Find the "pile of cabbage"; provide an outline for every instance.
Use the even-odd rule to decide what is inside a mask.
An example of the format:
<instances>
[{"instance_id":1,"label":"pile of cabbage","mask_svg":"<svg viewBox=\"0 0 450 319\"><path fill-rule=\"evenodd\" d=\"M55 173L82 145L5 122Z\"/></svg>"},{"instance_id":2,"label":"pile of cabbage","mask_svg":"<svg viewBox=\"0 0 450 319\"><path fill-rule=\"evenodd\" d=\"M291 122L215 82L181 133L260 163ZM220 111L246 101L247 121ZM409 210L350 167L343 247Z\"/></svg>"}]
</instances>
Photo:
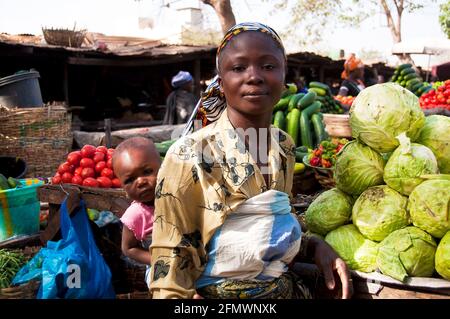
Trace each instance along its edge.
<instances>
[{"instance_id":1,"label":"pile of cabbage","mask_svg":"<svg viewBox=\"0 0 450 319\"><path fill-rule=\"evenodd\" d=\"M334 170L336 188L324 192L309 206L305 214L306 225L309 232L322 236L346 262L351 269L366 272L378 271L403 282L407 277L430 277L436 275L450 281L450 118L440 115L424 116L417 97L409 91L394 83L386 83L372 86L362 91L355 99L350 110L350 122L354 140L350 142L339 152Z\"/></svg>"}]
</instances>

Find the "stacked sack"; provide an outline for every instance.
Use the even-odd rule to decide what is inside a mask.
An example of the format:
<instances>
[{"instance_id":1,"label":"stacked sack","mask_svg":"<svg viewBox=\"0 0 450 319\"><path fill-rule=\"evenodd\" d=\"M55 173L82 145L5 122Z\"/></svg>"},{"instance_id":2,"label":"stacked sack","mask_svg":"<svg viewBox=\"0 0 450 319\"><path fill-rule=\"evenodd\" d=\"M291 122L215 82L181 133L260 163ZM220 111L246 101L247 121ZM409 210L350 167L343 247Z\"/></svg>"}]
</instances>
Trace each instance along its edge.
<instances>
[{"instance_id":1,"label":"stacked sack","mask_svg":"<svg viewBox=\"0 0 450 319\"><path fill-rule=\"evenodd\" d=\"M437 115L425 117L420 107L417 96L395 83L385 83L372 86L362 91L355 100L350 110L350 123L354 140L346 144L338 154L335 169L336 188L322 193L309 207L305 215L308 231L323 236L352 269L366 272L379 271L403 282L408 276L431 277L436 273L450 281L450 174L450 148L450 118Z\"/></svg>"}]
</instances>

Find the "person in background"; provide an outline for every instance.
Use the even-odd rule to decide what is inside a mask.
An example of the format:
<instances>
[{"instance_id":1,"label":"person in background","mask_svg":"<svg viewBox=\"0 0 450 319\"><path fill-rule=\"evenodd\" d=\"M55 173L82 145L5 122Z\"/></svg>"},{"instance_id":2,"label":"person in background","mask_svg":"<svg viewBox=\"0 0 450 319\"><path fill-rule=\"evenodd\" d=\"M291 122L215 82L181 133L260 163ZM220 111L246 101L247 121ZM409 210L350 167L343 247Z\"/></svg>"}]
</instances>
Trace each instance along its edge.
<instances>
[{"instance_id":1,"label":"person in background","mask_svg":"<svg viewBox=\"0 0 450 319\"><path fill-rule=\"evenodd\" d=\"M341 75L343 81L339 90L339 95L344 96L357 96L361 90L365 89L364 78L364 65L360 59L356 58L355 54L351 54L351 56L345 61L344 66L344 70Z\"/></svg>"},{"instance_id":2,"label":"person in background","mask_svg":"<svg viewBox=\"0 0 450 319\"><path fill-rule=\"evenodd\" d=\"M194 109L197 102L197 99L192 92L193 90L193 76L188 72L184 71L180 71L171 79L171 84L174 89L169 95L166 100L166 112L164 117L163 124L167 125L182 124L187 122Z\"/></svg>"},{"instance_id":3,"label":"person in background","mask_svg":"<svg viewBox=\"0 0 450 319\"><path fill-rule=\"evenodd\" d=\"M126 140L119 144L114 153L113 158L113 165L114 171L121 183L128 197L134 200L127 209L120 219L123 224L121 249L124 255L142 264L147 265L147 270L145 276L145 280L148 287L150 283L150 271L151 257L149 249L153 227L153 221L155 190L157 174L159 170L161 161L158 153L153 142L149 139L142 137L134 137Z\"/></svg>"}]
</instances>

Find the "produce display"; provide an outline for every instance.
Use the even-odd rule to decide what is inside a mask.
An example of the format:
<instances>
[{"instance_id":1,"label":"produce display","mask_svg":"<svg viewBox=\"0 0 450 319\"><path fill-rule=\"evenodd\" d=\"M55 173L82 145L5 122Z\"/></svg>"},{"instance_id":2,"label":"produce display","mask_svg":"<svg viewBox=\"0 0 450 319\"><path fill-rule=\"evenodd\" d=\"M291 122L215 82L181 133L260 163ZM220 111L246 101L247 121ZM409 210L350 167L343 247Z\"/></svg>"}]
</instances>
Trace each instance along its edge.
<instances>
[{"instance_id":1,"label":"produce display","mask_svg":"<svg viewBox=\"0 0 450 319\"><path fill-rule=\"evenodd\" d=\"M114 152L113 148L107 148L104 146L95 147L91 145L86 145L79 151L74 151L68 154L66 162L62 163L58 168L57 172L52 178L50 183L55 184L68 183L90 187L111 188L120 188L121 184L119 180L114 174L112 163L112 159Z\"/></svg>"},{"instance_id":2,"label":"produce display","mask_svg":"<svg viewBox=\"0 0 450 319\"><path fill-rule=\"evenodd\" d=\"M314 167L329 168L334 167L337 157L337 155L344 146L344 145L348 143L348 140L344 138L339 139L337 138L333 138L330 140L325 140L320 143L319 147L313 150L309 150L308 155L308 164Z\"/></svg>"},{"instance_id":3,"label":"produce display","mask_svg":"<svg viewBox=\"0 0 450 319\"><path fill-rule=\"evenodd\" d=\"M3 174L0 174L0 191L8 190L9 189L13 189L17 187L21 187L22 185L23 184L19 180L12 177L10 177L6 178Z\"/></svg>"},{"instance_id":4,"label":"produce display","mask_svg":"<svg viewBox=\"0 0 450 319\"><path fill-rule=\"evenodd\" d=\"M423 80L416 72L413 68L411 64L407 63L399 66L396 69L393 76L390 81L398 84L407 89L419 97L423 94L431 90L432 86L428 83L423 81Z\"/></svg>"},{"instance_id":5,"label":"produce display","mask_svg":"<svg viewBox=\"0 0 450 319\"><path fill-rule=\"evenodd\" d=\"M322 103L322 108L321 113L337 114L343 114L345 111L341 104L341 100L335 99L331 93L331 90L329 86L323 83L315 81L309 82L309 87L308 91L314 91L317 95L317 100Z\"/></svg>"},{"instance_id":6,"label":"produce display","mask_svg":"<svg viewBox=\"0 0 450 319\"><path fill-rule=\"evenodd\" d=\"M441 109L450 111L450 80L447 80L439 85L434 86L434 88L429 90L420 96L419 101L422 109Z\"/></svg>"},{"instance_id":7,"label":"produce display","mask_svg":"<svg viewBox=\"0 0 450 319\"><path fill-rule=\"evenodd\" d=\"M417 96L396 83L386 83L370 87L362 91L355 100L350 111L350 121L355 140L349 142L337 153L334 174L337 190L324 194L330 197L326 203L319 197L313 201L305 214L306 227L308 231L324 236L326 240L348 264L351 269L367 272L377 271L401 281L411 276L429 277L438 276L449 280L450 268L450 210L450 175L443 174L450 155L448 117L435 115L425 118ZM351 217L342 214L344 196L336 194L347 194L351 201Z\"/></svg>"},{"instance_id":8,"label":"produce display","mask_svg":"<svg viewBox=\"0 0 450 319\"><path fill-rule=\"evenodd\" d=\"M6 249L0 249L0 289L9 287L13 278L19 270L25 263L25 259L24 255L18 252L13 251Z\"/></svg>"}]
</instances>

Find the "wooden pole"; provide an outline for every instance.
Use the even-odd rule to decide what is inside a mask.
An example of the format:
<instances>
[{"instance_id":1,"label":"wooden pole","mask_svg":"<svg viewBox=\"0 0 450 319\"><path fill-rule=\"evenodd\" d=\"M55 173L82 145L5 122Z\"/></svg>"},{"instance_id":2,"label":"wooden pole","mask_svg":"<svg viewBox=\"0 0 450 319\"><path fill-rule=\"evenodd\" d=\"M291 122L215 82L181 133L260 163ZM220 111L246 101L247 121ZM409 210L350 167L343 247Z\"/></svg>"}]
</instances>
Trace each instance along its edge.
<instances>
[{"instance_id":1,"label":"wooden pole","mask_svg":"<svg viewBox=\"0 0 450 319\"><path fill-rule=\"evenodd\" d=\"M105 133L105 143L107 148L110 148L112 143L111 132L111 120L112 119L108 118L104 120L105 126L104 125Z\"/></svg>"}]
</instances>

